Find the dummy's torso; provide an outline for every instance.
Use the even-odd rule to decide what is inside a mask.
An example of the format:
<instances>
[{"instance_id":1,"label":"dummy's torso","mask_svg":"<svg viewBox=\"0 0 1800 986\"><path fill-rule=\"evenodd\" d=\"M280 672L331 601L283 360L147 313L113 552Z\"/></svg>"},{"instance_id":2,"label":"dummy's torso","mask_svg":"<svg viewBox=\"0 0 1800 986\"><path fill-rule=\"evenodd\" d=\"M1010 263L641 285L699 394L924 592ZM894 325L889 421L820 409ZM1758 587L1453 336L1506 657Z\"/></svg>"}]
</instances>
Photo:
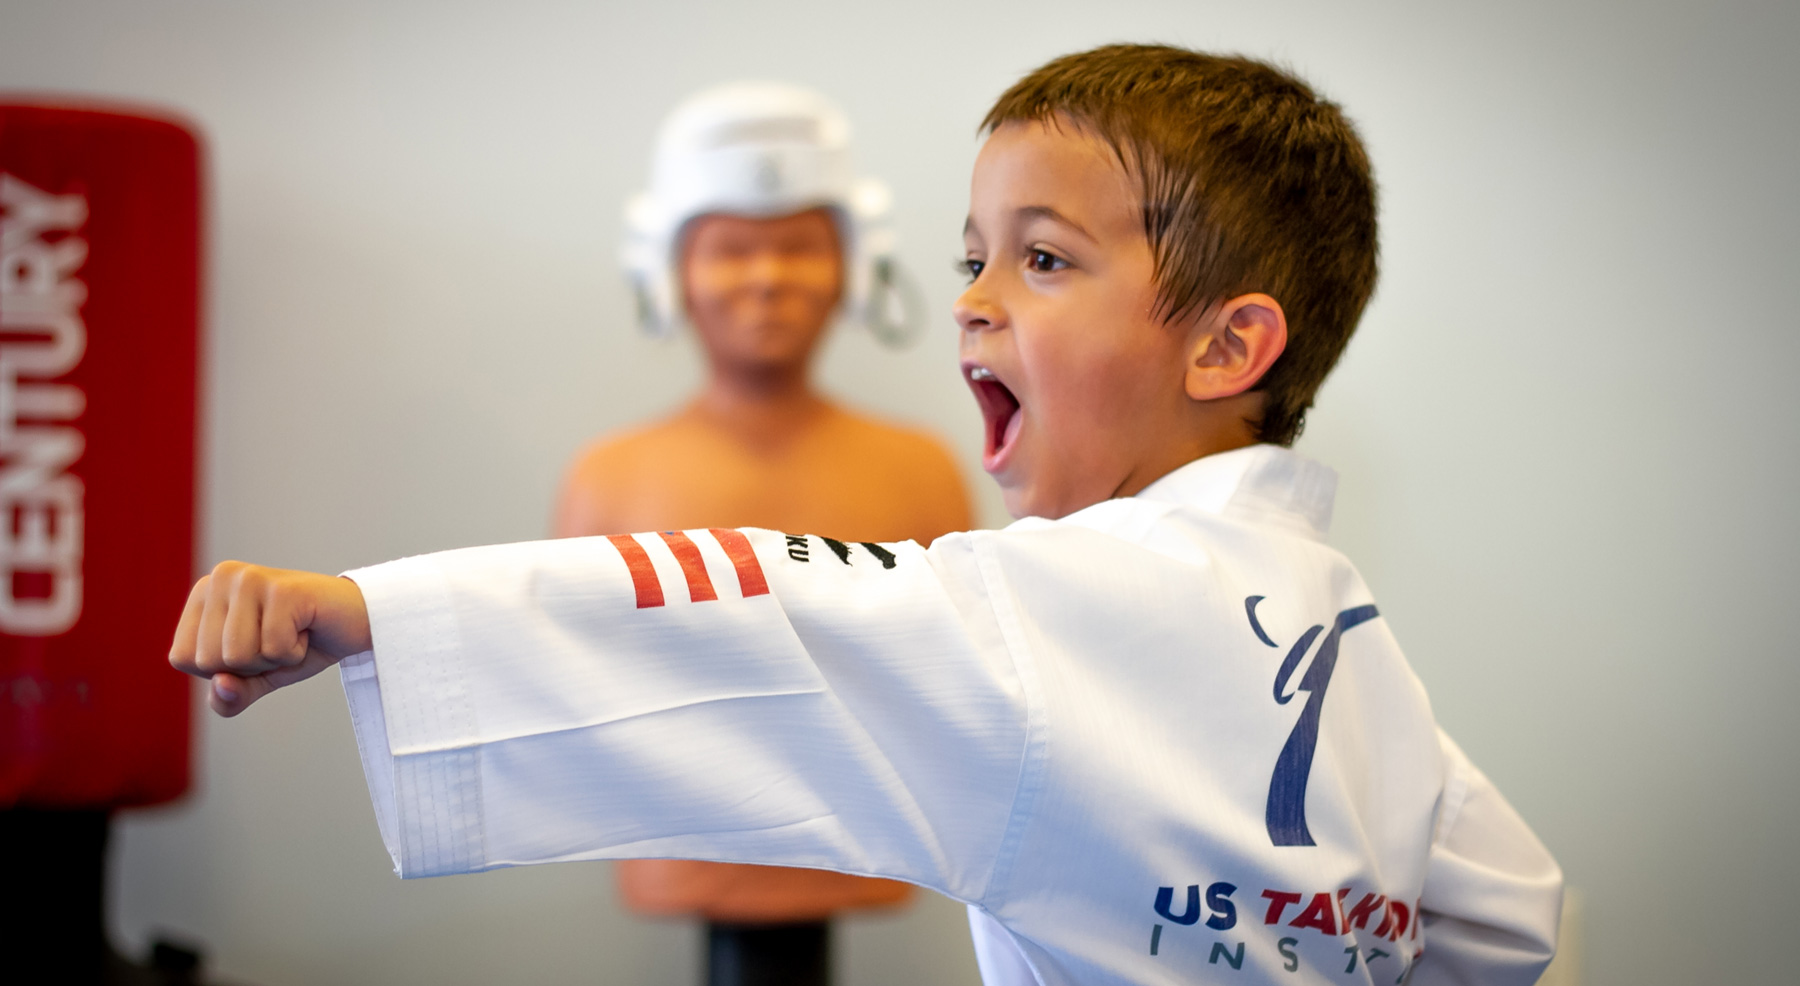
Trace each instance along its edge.
<instances>
[{"instance_id":1,"label":"dummy's torso","mask_svg":"<svg viewBox=\"0 0 1800 986\"><path fill-rule=\"evenodd\" d=\"M951 458L939 443L923 433L878 422L822 401L770 436L772 429L738 428L694 407L653 425L600 439L579 455L568 474L558 511L557 534L571 536L710 526L753 526L856 540L888 541L914 539L925 545L942 534L969 527L967 498Z\"/></svg>"},{"instance_id":2,"label":"dummy's torso","mask_svg":"<svg viewBox=\"0 0 1800 986\"><path fill-rule=\"evenodd\" d=\"M824 535L848 541L917 541L925 545L943 534L970 527L967 496L950 455L939 442L923 433L871 420L820 399L776 420L715 413L698 403L661 422L600 439L578 455L566 477L557 510L556 533L563 537L708 527L756 527ZM843 910L895 906L911 897L908 885L817 870L734 865L683 860L632 860L619 863L620 886L630 907L644 914L698 914L711 920L748 923L819 920Z\"/></svg>"}]
</instances>

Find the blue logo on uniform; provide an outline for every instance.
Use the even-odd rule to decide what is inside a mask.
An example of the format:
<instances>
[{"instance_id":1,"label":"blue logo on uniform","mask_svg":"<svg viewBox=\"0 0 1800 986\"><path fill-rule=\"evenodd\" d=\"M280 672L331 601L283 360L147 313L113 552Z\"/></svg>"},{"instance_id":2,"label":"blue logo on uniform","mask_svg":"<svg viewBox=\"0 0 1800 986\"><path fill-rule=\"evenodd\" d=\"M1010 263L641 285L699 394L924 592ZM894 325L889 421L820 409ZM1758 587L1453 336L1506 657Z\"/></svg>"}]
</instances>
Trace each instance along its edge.
<instances>
[{"instance_id":1,"label":"blue logo on uniform","mask_svg":"<svg viewBox=\"0 0 1800 986\"><path fill-rule=\"evenodd\" d=\"M1339 642L1344 632L1379 616L1377 607L1372 604L1346 609L1337 615L1328 633L1323 625L1313 625L1293 644L1277 672L1272 686L1275 703L1285 706L1299 690L1309 693L1306 704L1279 756L1272 774L1266 806L1266 826L1274 846L1315 846L1305 814L1305 797L1318 736L1319 721L1323 703L1339 655ZM1249 623L1257 638L1270 647L1279 646L1265 631L1256 615L1256 605L1266 597L1250 596L1244 602ZM1326 633L1308 669L1291 692L1288 687L1290 679L1319 634Z\"/></svg>"}]
</instances>

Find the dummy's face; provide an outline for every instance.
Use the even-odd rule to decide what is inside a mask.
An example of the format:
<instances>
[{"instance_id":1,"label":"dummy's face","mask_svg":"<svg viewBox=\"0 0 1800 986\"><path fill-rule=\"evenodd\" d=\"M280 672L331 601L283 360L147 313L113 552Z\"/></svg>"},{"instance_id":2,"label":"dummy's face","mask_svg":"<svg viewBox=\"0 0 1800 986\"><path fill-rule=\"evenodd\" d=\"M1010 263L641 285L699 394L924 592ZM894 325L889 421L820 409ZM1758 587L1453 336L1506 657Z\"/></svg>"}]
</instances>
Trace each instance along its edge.
<instances>
[{"instance_id":1,"label":"dummy's face","mask_svg":"<svg viewBox=\"0 0 1800 986\"><path fill-rule=\"evenodd\" d=\"M758 372L804 367L841 297L843 262L837 227L829 210L816 209L778 218L752 218L721 214L704 215L690 222L684 232L681 269L687 312L716 369Z\"/></svg>"},{"instance_id":2,"label":"dummy's face","mask_svg":"<svg viewBox=\"0 0 1800 986\"><path fill-rule=\"evenodd\" d=\"M1073 128L1009 123L990 135L975 164L964 248L973 281L955 305L963 372L985 415L984 468L997 480L1012 515L1058 517L1113 496L1132 493L1156 476L1141 475L1147 463L1158 462L1183 410L1184 335L1154 315L1153 256L1141 224L1139 189L1104 142Z\"/></svg>"}]
</instances>

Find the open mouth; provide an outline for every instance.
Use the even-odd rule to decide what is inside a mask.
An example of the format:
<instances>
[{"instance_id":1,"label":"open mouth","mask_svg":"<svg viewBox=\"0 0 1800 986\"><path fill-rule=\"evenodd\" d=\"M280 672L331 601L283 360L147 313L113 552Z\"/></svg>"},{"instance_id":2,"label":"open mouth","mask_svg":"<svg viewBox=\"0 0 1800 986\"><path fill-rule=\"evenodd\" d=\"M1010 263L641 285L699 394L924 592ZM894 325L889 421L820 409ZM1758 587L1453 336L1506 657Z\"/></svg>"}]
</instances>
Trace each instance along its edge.
<instances>
[{"instance_id":1,"label":"open mouth","mask_svg":"<svg viewBox=\"0 0 1800 986\"><path fill-rule=\"evenodd\" d=\"M1011 390L1004 385L990 369L970 363L964 367L965 375L983 414L986 426L983 460L983 467L991 471L999 466L1006 453L1017 439L1022 418L1020 403Z\"/></svg>"}]
</instances>

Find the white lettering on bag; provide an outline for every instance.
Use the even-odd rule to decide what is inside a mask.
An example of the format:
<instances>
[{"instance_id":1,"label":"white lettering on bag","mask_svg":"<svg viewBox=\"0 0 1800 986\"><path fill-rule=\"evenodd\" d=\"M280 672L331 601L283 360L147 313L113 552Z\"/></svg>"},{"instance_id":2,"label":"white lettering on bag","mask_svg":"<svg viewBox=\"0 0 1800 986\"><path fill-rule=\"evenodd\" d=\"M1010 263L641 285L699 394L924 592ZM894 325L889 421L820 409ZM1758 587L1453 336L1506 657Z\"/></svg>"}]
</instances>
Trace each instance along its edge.
<instances>
[{"instance_id":1,"label":"white lettering on bag","mask_svg":"<svg viewBox=\"0 0 1800 986\"><path fill-rule=\"evenodd\" d=\"M51 195L9 174L0 173L0 388L0 632L26 636L50 636L73 628L82 609L83 483L66 471L83 453L85 440L81 430L67 424L85 411L86 396L77 386L52 381L76 368L85 353L87 336L80 309L86 299L86 285L74 276L87 257L88 244L77 234L88 216L87 199L79 194ZM54 243L45 234L63 233Z\"/></svg>"}]
</instances>

